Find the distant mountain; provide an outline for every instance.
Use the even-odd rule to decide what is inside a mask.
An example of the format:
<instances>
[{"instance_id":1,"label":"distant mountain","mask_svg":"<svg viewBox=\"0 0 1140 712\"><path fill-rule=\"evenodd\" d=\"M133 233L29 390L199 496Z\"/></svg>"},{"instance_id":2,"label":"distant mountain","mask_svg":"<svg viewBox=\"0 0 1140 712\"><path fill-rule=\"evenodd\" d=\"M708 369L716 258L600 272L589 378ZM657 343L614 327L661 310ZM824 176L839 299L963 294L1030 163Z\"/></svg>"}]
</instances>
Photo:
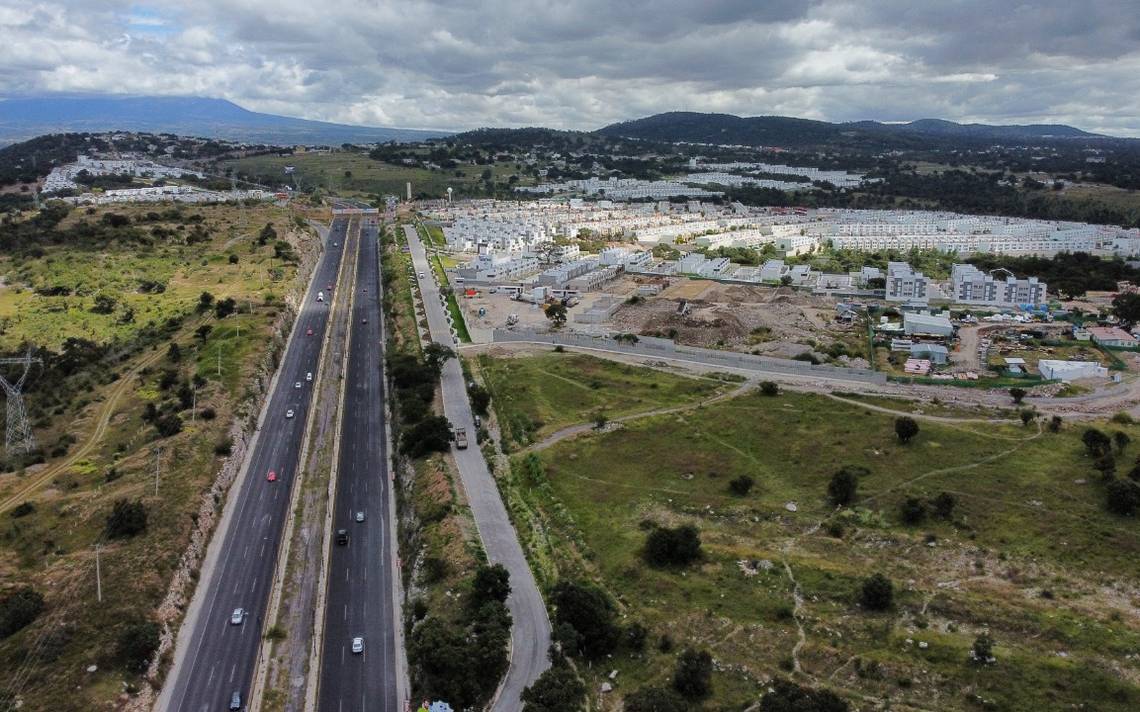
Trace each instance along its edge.
<instances>
[{"instance_id":1,"label":"distant mountain","mask_svg":"<svg viewBox=\"0 0 1140 712\"><path fill-rule=\"evenodd\" d=\"M309 144L368 143L390 141L412 141L448 135L449 132L346 125L252 112L226 100L190 97L73 97L45 96L26 98L13 98L0 101L0 144L19 141L50 133L111 131L115 130L173 134L282 145Z\"/></svg>"},{"instance_id":2,"label":"distant mountain","mask_svg":"<svg viewBox=\"0 0 1140 712\"><path fill-rule=\"evenodd\" d=\"M1025 125L995 126L980 124L963 124L937 119L926 119L899 124L870 121L835 123L777 116L741 117L732 115L689 112L669 112L635 120L612 124L597 131L600 135L658 141L753 145L801 146L822 145L873 145L902 148L928 145L932 142L959 141L1018 141L1108 138L1064 125Z\"/></svg>"}]
</instances>

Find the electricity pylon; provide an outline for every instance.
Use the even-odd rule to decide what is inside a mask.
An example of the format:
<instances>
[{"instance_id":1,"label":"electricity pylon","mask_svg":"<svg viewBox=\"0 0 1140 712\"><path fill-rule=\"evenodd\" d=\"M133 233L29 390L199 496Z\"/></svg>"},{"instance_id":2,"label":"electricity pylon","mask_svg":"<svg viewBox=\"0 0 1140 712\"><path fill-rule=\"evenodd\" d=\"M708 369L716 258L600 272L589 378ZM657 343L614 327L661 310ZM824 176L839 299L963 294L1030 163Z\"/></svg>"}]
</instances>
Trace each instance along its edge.
<instances>
[{"instance_id":1,"label":"electricity pylon","mask_svg":"<svg viewBox=\"0 0 1140 712\"><path fill-rule=\"evenodd\" d=\"M24 357L0 358L0 365L19 364L24 365L23 373L14 384L0 374L0 384L7 397L6 420L5 449L8 455L25 454L35 449L36 445L34 435L28 419L23 399L22 388L33 363L42 364L42 359L32 356L31 348Z\"/></svg>"}]
</instances>

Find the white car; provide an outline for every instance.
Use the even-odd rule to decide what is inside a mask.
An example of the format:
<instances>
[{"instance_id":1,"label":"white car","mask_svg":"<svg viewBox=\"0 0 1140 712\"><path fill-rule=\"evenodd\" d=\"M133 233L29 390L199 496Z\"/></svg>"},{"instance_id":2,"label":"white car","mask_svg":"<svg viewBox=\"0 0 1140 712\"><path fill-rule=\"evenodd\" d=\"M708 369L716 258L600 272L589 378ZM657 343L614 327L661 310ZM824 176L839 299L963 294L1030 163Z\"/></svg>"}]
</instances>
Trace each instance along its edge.
<instances>
[{"instance_id":1,"label":"white car","mask_svg":"<svg viewBox=\"0 0 1140 712\"><path fill-rule=\"evenodd\" d=\"M299 390L302 386L302 382L298 381L299 382L296 382L294 387Z\"/></svg>"},{"instance_id":2,"label":"white car","mask_svg":"<svg viewBox=\"0 0 1140 712\"><path fill-rule=\"evenodd\" d=\"M356 511L354 518L357 523L361 523L365 521L365 513L362 511Z\"/></svg>"},{"instance_id":3,"label":"white car","mask_svg":"<svg viewBox=\"0 0 1140 712\"><path fill-rule=\"evenodd\" d=\"M363 652L364 648L364 641L363 637L354 637L352 640L351 649L354 654L359 654Z\"/></svg>"},{"instance_id":4,"label":"white car","mask_svg":"<svg viewBox=\"0 0 1140 712\"><path fill-rule=\"evenodd\" d=\"M286 411L285 418L290 419L294 417L294 412L291 408Z\"/></svg>"},{"instance_id":5,"label":"white car","mask_svg":"<svg viewBox=\"0 0 1140 712\"><path fill-rule=\"evenodd\" d=\"M239 608L234 609L229 622L233 625L239 625L243 623L245 615L244 609L239 607Z\"/></svg>"},{"instance_id":6,"label":"white car","mask_svg":"<svg viewBox=\"0 0 1140 712\"><path fill-rule=\"evenodd\" d=\"M306 375L306 379L304 379L308 382L310 382L313 380L312 373L307 371Z\"/></svg>"}]
</instances>

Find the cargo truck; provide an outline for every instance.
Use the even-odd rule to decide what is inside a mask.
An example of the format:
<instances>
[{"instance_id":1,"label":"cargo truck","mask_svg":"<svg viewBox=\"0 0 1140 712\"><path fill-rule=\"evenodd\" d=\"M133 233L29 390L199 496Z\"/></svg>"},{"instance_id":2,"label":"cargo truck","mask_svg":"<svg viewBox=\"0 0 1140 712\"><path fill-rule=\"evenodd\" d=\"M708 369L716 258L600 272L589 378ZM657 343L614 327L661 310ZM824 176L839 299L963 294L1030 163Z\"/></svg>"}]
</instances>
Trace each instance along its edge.
<instances>
[{"instance_id":1,"label":"cargo truck","mask_svg":"<svg viewBox=\"0 0 1140 712\"><path fill-rule=\"evenodd\" d=\"M466 449L468 445L467 433L465 428L457 428L455 431L455 437L456 447L459 449Z\"/></svg>"}]
</instances>

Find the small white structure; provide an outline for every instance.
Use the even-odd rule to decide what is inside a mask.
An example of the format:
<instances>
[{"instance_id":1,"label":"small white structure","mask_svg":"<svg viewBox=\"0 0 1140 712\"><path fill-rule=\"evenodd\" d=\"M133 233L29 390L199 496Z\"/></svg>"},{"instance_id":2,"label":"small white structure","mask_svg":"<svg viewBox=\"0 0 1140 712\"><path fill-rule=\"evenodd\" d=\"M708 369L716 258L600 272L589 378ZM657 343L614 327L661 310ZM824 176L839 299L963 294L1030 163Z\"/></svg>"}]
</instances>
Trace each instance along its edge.
<instances>
[{"instance_id":1,"label":"small white structure","mask_svg":"<svg viewBox=\"0 0 1140 712\"><path fill-rule=\"evenodd\" d=\"M917 334L944 337L951 337L954 332L954 328L948 317L908 312L904 315L904 333L909 336Z\"/></svg>"},{"instance_id":2,"label":"small white structure","mask_svg":"<svg viewBox=\"0 0 1140 712\"><path fill-rule=\"evenodd\" d=\"M1040 360L1037 364L1042 377L1049 380L1059 380L1066 382L1086 378L1104 378L1108 376L1108 369L1097 362L1088 361Z\"/></svg>"}]
</instances>

